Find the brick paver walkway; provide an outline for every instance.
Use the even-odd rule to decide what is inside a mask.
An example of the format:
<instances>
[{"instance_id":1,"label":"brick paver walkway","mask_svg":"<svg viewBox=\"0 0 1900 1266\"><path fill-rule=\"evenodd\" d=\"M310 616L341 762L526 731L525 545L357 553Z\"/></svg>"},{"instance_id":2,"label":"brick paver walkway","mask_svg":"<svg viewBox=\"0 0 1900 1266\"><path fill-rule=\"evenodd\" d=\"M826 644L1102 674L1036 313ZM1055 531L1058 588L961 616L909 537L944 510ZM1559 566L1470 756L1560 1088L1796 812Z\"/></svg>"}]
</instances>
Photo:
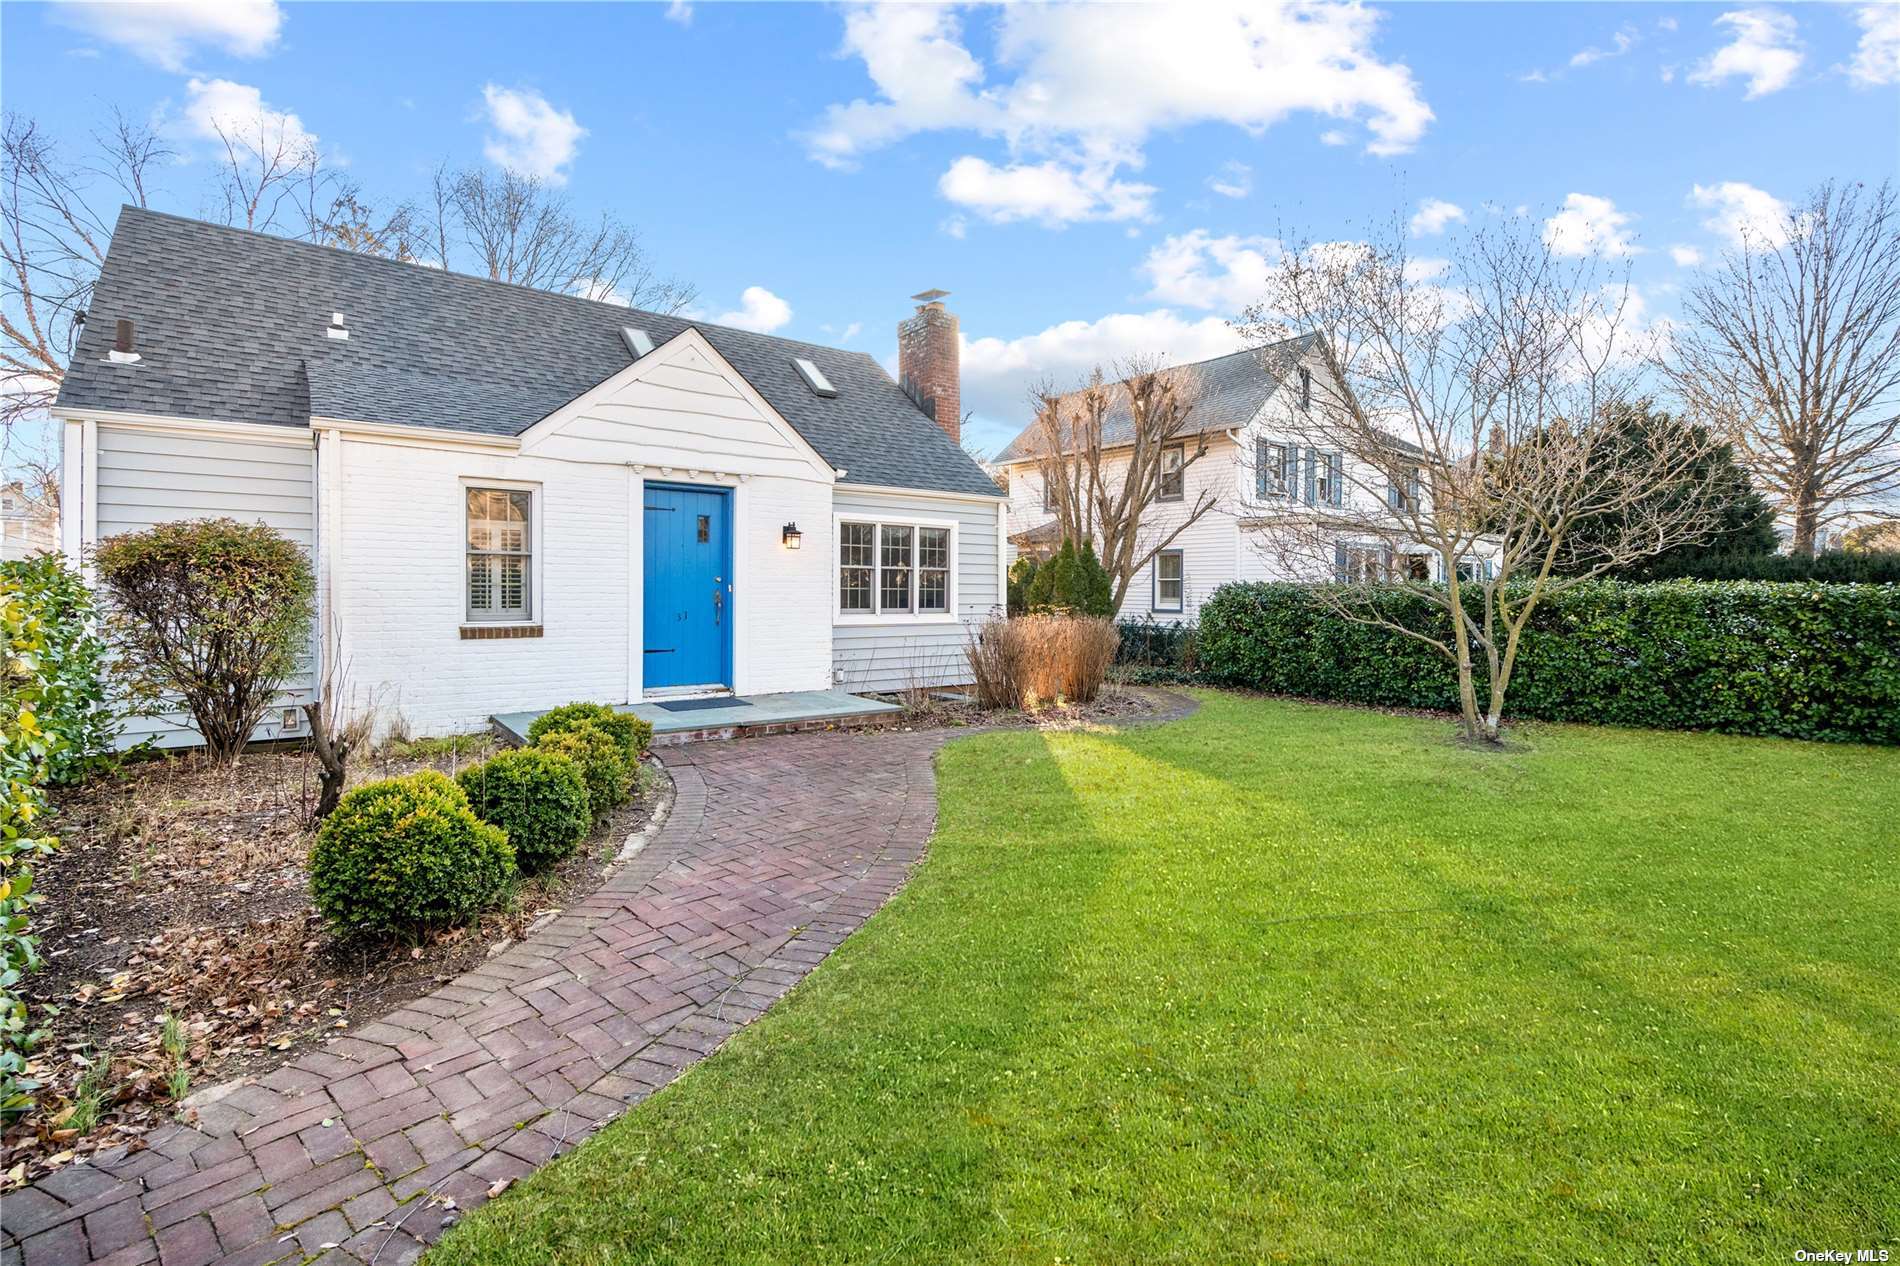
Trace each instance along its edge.
<instances>
[{"instance_id":1,"label":"brick paver walkway","mask_svg":"<svg viewBox=\"0 0 1900 1266\"><path fill-rule=\"evenodd\" d=\"M4 1266L97 1262L170 1266L287 1261L394 1264L413 1261L455 1216L483 1200L494 1185L526 1174L669 1081L767 1008L875 911L901 884L935 823L932 753L955 731L908 734L810 734L673 748L663 755L678 788L672 815L653 841L595 894L470 974L201 1108L198 1126L155 1130L148 1149L66 1168L0 1199Z\"/></svg>"}]
</instances>

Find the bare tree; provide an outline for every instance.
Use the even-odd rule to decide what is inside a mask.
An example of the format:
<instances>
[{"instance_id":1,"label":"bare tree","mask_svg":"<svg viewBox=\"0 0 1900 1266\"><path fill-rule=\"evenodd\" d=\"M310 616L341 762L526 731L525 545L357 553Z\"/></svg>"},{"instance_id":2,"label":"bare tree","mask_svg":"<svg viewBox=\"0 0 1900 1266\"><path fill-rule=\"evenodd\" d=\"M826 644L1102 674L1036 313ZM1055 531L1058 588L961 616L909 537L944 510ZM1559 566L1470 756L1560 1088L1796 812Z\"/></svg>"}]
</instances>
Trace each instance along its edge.
<instances>
[{"instance_id":1,"label":"bare tree","mask_svg":"<svg viewBox=\"0 0 1900 1266\"><path fill-rule=\"evenodd\" d=\"M253 118L216 118L211 123L221 145L217 192L222 201L221 216L225 224L267 233L279 228L280 216L301 214L307 225L320 188L329 179L316 146L287 116L260 112Z\"/></svg>"},{"instance_id":2,"label":"bare tree","mask_svg":"<svg viewBox=\"0 0 1900 1266\"><path fill-rule=\"evenodd\" d=\"M1117 364L1112 383L1099 367L1080 390L1058 395L1047 383L1032 393L1035 416L1025 444L1043 482L1048 505L1061 535L1077 542L1093 542L1102 565L1114 582L1112 609L1119 609L1134 577L1181 534L1216 508L1220 499L1210 489L1199 489L1191 502L1185 500L1186 470L1210 451L1207 436L1190 425L1196 402L1190 380L1178 371L1162 368L1155 358L1136 357ZM1183 497L1181 512L1164 515L1152 512L1163 497Z\"/></svg>"},{"instance_id":3,"label":"bare tree","mask_svg":"<svg viewBox=\"0 0 1900 1266\"><path fill-rule=\"evenodd\" d=\"M1592 576L1695 539L1709 531L1715 517L1705 490L1707 432L1675 425L1642 437L1654 455L1647 471L1616 459L1633 423L1622 406L1639 397L1644 361L1642 341L1630 320L1628 286L1595 261L1560 258L1527 221L1472 231L1442 265L1423 266L1407 257L1407 236L1397 220L1364 243L1302 244L1288 253L1269 297L1247 313L1244 329L1260 345L1282 342L1290 326L1314 333L1310 402L1290 412L1285 435L1263 438L1271 454L1251 538L1297 578L1353 583L1315 585L1312 597L1339 618L1386 628L1431 646L1455 665L1466 738L1496 742L1524 631L1541 600ZM1413 593L1440 617L1423 629L1397 618L1387 597L1395 587ZM1481 658L1488 697L1481 702L1476 667ZM1584 523L1592 528L1586 544L1572 535Z\"/></svg>"},{"instance_id":4,"label":"bare tree","mask_svg":"<svg viewBox=\"0 0 1900 1266\"><path fill-rule=\"evenodd\" d=\"M438 264L456 268L461 250L471 256L471 270L494 279L531 287L623 302L630 306L669 313L684 309L697 294L690 284L658 275L635 229L604 213L591 223L575 215L567 199L538 178L511 172L471 168L453 172L438 168L433 185L433 222L423 236L432 242Z\"/></svg>"},{"instance_id":5,"label":"bare tree","mask_svg":"<svg viewBox=\"0 0 1900 1266\"><path fill-rule=\"evenodd\" d=\"M1900 203L1890 182L1871 190L1857 184L1823 184L1777 224L1744 232L1740 246L1691 288L1684 304L1687 323L1676 340L1668 366L1690 415L1730 437L1743 464L1791 523L1793 552L1812 555L1821 530L1900 492Z\"/></svg>"},{"instance_id":6,"label":"bare tree","mask_svg":"<svg viewBox=\"0 0 1900 1266\"><path fill-rule=\"evenodd\" d=\"M0 291L0 425L9 430L16 420L44 415L56 395L110 237L117 202L147 205L151 175L172 155L154 133L115 114L111 127L94 135L92 149L81 161L70 161L34 120L15 113L5 117L3 167L0 171L0 245L5 266L4 289ZM94 205L101 186L113 195L105 205Z\"/></svg>"},{"instance_id":7,"label":"bare tree","mask_svg":"<svg viewBox=\"0 0 1900 1266\"><path fill-rule=\"evenodd\" d=\"M360 185L353 180L339 178L325 183L313 178L306 186L303 214L308 227L306 234L310 241L362 254L413 262L427 253L423 224L414 207L404 202L383 213L366 202Z\"/></svg>"}]
</instances>

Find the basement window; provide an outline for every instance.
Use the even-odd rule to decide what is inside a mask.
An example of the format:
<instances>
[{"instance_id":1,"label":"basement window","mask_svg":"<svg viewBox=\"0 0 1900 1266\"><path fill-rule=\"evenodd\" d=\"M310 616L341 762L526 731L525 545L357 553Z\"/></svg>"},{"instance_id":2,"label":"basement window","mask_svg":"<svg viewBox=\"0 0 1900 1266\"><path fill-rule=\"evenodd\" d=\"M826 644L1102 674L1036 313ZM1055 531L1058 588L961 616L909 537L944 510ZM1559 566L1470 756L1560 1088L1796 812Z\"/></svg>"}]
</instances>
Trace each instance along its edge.
<instances>
[{"instance_id":1,"label":"basement window","mask_svg":"<svg viewBox=\"0 0 1900 1266\"><path fill-rule=\"evenodd\" d=\"M815 395L826 398L832 398L838 395L837 389L832 385L824 374L811 360L804 358L794 358L792 362L807 385Z\"/></svg>"}]
</instances>

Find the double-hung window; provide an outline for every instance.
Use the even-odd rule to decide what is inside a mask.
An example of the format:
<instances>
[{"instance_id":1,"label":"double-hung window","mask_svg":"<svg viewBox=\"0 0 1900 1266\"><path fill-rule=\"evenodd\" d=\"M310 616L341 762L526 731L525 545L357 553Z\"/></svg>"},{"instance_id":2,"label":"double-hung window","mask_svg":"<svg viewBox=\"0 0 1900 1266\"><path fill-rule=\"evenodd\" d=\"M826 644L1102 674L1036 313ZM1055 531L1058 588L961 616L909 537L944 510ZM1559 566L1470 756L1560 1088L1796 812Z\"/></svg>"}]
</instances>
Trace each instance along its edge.
<instances>
[{"instance_id":1,"label":"double-hung window","mask_svg":"<svg viewBox=\"0 0 1900 1266\"><path fill-rule=\"evenodd\" d=\"M1184 607L1184 556L1181 550L1163 550L1154 557L1152 609L1157 612L1181 612Z\"/></svg>"},{"instance_id":2,"label":"double-hung window","mask_svg":"<svg viewBox=\"0 0 1900 1266\"><path fill-rule=\"evenodd\" d=\"M1337 452L1317 452L1312 455L1312 500L1315 504L1340 505L1343 501L1343 475L1341 455Z\"/></svg>"},{"instance_id":3,"label":"double-hung window","mask_svg":"<svg viewBox=\"0 0 1900 1266\"><path fill-rule=\"evenodd\" d=\"M532 617L532 492L519 490L470 487L465 489L467 586L466 613L469 622L528 622Z\"/></svg>"},{"instance_id":4,"label":"double-hung window","mask_svg":"<svg viewBox=\"0 0 1900 1266\"><path fill-rule=\"evenodd\" d=\"M1258 499L1281 496L1298 497L1298 450L1289 445L1260 439L1256 441L1255 460L1256 468L1255 491Z\"/></svg>"},{"instance_id":5,"label":"double-hung window","mask_svg":"<svg viewBox=\"0 0 1900 1266\"><path fill-rule=\"evenodd\" d=\"M1183 501L1184 495L1185 445L1174 445L1162 450L1157 495L1157 501Z\"/></svg>"},{"instance_id":6,"label":"double-hung window","mask_svg":"<svg viewBox=\"0 0 1900 1266\"><path fill-rule=\"evenodd\" d=\"M1311 387L1311 374L1309 369L1302 366L1299 370L1300 406L1301 410L1310 410L1312 394Z\"/></svg>"},{"instance_id":7,"label":"double-hung window","mask_svg":"<svg viewBox=\"0 0 1900 1266\"><path fill-rule=\"evenodd\" d=\"M952 532L948 526L864 521L839 521L838 612L845 616L945 616L951 612Z\"/></svg>"}]
</instances>

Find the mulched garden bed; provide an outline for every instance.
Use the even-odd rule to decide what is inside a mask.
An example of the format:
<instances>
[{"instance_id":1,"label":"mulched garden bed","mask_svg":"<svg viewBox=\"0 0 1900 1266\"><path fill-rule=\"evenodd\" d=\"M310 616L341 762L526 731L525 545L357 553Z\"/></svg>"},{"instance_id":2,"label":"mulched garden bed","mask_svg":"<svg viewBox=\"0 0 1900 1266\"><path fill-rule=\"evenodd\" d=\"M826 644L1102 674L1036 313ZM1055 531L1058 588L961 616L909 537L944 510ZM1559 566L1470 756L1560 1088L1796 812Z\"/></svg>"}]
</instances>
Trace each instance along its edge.
<instances>
[{"instance_id":1,"label":"mulched garden bed","mask_svg":"<svg viewBox=\"0 0 1900 1266\"><path fill-rule=\"evenodd\" d=\"M305 751L247 752L233 769L213 769L195 754L136 762L55 797L61 851L36 869L36 888L47 896L33 918L46 964L25 981L35 1020L49 1031L32 1060L32 1075L43 1084L37 1108L5 1131L0 1188L13 1186L92 1151L136 1140L176 1112L172 1099L234 1077L267 1071L305 1047L432 991L524 935L533 923L595 890L627 837L650 821L666 777L655 761L643 767L637 797L594 830L575 855L545 874L523 880L511 906L415 946L342 943L329 933L310 901L305 863L316 833L309 820L317 789L315 760ZM451 774L493 753L494 739L472 735L395 745L357 762L351 785L428 768Z\"/></svg>"},{"instance_id":2,"label":"mulched garden bed","mask_svg":"<svg viewBox=\"0 0 1900 1266\"><path fill-rule=\"evenodd\" d=\"M940 728L1004 728L1071 729L1138 721L1169 711L1174 706L1176 697L1167 693L1108 682L1095 700L1085 705L1050 704L1033 711L983 711L975 703L943 698L945 694L965 694L961 691L923 691L875 696L903 706L905 712L889 728L901 731Z\"/></svg>"}]
</instances>

